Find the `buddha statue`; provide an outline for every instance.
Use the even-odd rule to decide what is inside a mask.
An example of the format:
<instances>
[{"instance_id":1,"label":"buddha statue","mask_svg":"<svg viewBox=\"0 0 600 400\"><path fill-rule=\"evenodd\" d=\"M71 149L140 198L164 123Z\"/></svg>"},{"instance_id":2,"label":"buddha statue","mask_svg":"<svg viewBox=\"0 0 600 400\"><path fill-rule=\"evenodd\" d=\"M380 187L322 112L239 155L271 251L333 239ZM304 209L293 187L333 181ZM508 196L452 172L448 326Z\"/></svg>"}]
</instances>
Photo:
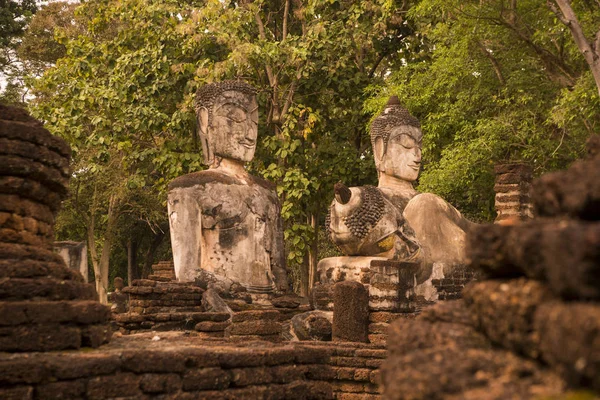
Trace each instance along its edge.
<instances>
[{"instance_id":1,"label":"buddha statue","mask_svg":"<svg viewBox=\"0 0 600 400\"><path fill-rule=\"evenodd\" d=\"M176 276L179 281L193 281L201 269L239 283L252 293L285 292L288 286L284 254L282 221L280 215L280 206L274 185L247 172L245 164L253 159L257 142L258 110L255 88L239 81L226 81L204 85L198 91L196 97L196 112L204 159L209 169L179 177L169 184L168 206L171 240Z\"/></svg>"},{"instance_id":2,"label":"buddha statue","mask_svg":"<svg viewBox=\"0 0 600 400\"><path fill-rule=\"evenodd\" d=\"M422 134L419 121L400 105L397 97L393 96L388 102L383 112L373 121L370 132L375 162L378 173L378 187L369 186L348 188L341 183L335 186L335 197L330 207L327 224L329 237L346 256L322 259L318 266L321 281L329 282L337 280L364 280L371 260L392 260L413 262L421 265L420 282L433 275L443 276L443 270L447 273L456 265L465 264L465 246L466 232L472 223L467 220L452 206L438 196L428 193L419 193L413 186L420 172Z\"/></svg>"},{"instance_id":3,"label":"buddha statue","mask_svg":"<svg viewBox=\"0 0 600 400\"><path fill-rule=\"evenodd\" d=\"M113 281L114 288L113 292L108 294L108 299L111 304L111 313L126 313L128 310L128 304L129 296L127 293L123 293L122 290L125 287L123 279L119 277L115 277Z\"/></svg>"}]
</instances>

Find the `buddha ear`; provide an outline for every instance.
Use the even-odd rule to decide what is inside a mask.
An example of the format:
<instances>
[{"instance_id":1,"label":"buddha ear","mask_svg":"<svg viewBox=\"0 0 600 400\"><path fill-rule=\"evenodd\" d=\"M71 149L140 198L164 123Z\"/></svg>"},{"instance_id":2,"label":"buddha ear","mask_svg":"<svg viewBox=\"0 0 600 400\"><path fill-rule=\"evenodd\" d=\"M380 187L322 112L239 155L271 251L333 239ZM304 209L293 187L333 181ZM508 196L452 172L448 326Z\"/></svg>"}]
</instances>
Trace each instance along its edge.
<instances>
[{"instance_id":1,"label":"buddha ear","mask_svg":"<svg viewBox=\"0 0 600 400\"><path fill-rule=\"evenodd\" d=\"M200 133L201 134L207 134L208 130L208 111L206 107L201 107L197 109L197 116Z\"/></svg>"},{"instance_id":2,"label":"buddha ear","mask_svg":"<svg viewBox=\"0 0 600 400\"><path fill-rule=\"evenodd\" d=\"M210 147L208 135L208 111L206 107L202 107L197 109L198 134L202 147L203 154L204 158L204 163L207 165L211 165L214 160L214 156Z\"/></svg>"},{"instance_id":3,"label":"buddha ear","mask_svg":"<svg viewBox=\"0 0 600 400\"><path fill-rule=\"evenodd\" d=\"M385 145L382 137L379 136L375 138L373 149L376 166L379 168L380 164L385 154Z\"/></svg>"}]
</instances>

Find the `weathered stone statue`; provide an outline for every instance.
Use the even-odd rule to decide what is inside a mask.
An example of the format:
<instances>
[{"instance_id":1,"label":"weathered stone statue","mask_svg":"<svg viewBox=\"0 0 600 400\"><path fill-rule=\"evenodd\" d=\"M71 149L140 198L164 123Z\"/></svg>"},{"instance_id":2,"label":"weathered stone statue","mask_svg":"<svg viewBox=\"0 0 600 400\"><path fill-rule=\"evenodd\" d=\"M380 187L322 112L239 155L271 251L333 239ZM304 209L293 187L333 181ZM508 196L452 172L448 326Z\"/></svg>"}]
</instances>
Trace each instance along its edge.
<instances>
[{"instance_id":1,"label":"weathered stone statue","mask_svg":"<svg viewBox=\"0 0 600 400\"><path fill-rule=\"evenodd\" d=\"M124 287L124 283L123 279L119 277L115 277L113 281L114 287L115 288L114 292L108 294L108 300L112 303L111 308L111 312L116 313L126 313L128 310L128 301L129 297L127 293L121 292Z\"/></svg>"},{"instance_id":2,"label":"weathered stone statue","mask_svg":"<svg viewBox=\"0 0 600 400\"><path fill-rule=\"evenodd\" d=\"M451 205L436 195L416 192L413 185L420 171L422 134L419 121L400 105L395 95L389 101L381 115L374 120L370 132L376 166L378 171L379 183L377 188L370 186L348 188L341 184L335 186L335 198L331 205L327 223L330 238L347 257L337 257L321 260L318 267L322 282L351 279L368 283L369 261L387 259L420 263L425 271L420 277L436 275L435 267L449 269L454 265L465 263L465 241L466 231L471 223L467 220ZM440 270L438 278L444 277Z\"/></svg>"},{"instance_id":3,"label":"weathered stone statue","mask_svg":"<svg viewBox=\"0 0 600 400\"><path fill-rule=\"evenodd\" d=\"M196 111L205 162L210 169L178 177L169 184L168 209L175 271L178 281L193 281L200 269L238 282L254 293L267 293L275 291L285 291L288 285L285 267L282 224L280 216L280 207L274 185L262 179L248 174L244 165L252 159L256 148L258 121L258 110L255 88L241 81L224 81L203 86L198 90L196 100Z\"/></svg>"}]
</instances>

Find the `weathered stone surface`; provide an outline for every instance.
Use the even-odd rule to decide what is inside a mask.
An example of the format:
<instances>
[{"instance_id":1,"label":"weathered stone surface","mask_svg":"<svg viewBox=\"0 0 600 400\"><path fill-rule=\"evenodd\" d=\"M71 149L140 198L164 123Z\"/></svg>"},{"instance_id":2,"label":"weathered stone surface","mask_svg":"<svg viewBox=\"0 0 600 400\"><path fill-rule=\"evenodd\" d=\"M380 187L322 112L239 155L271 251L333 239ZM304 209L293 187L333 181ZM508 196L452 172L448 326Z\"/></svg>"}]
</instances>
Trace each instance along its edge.
<instances>
[{"instance_id":1,"label":"weathered stone surface","mask_svg":"<svg viewBox=\"0 0 600 400\"><path fill-rule=\"evenodd\" d=\"M55 399L65 399L84 398L86 391L86 383L82 380L77 380L73 381L66 381L50 383L38 386L36 398L52 400Z\"/></svg>"},{"instance_id":2,"label":"weathered stone surface","mask_svg":"<svg viewBox=\"0 0 600 400\"><path fill-rule=\"evenodd\" d=\"M80 282L67 280L61 281L55 279L43 278L5 278L0 280L0 300L9 300L13 301L26 300L36 298L44 298L50 300L71 300L75 299L88 300L95 300L97 296L95 289L91 284L87 284Z\"/></svg>"},{"instance_id":3,"label":"weathered stone surface","mask_svg":"<svg viewBox=\"0 0 600 400\"><path fill-rule=\"evenodd\" d=\"M277 335L281 333L281 323L274 321L263 320L265 321L257 320L259 321L251 321L239 322L231 324L226 330L226 335Z\"/></svg>"},{"instance_id":4,"label":"weathered stone surface","mask_svg":"<svg viewBox=\"0 0 600 400\"><path fill-rule=\"evenodd\" d=\"M508 164L497 164L494 168L496 175L496 181L495 188L496 192L495 201L495 206L497 213L496 222L508 219L515 219L526 220L533 217L531 200L530 197L532 174L532 170L529 165L522 163L512 163Z\"/></svg>"},{"instance_id":5,"label":"weathered stone surface","mask_svg":"<svg viewBox=\"0 0 600 400\"><path fill-rule=\"evenodd\" d=\"M275 308L298 308L301 303L301 298L296 295L289 294L287 295L281 296L273 298L271 302Z\"/></svg>"},{"instance_id":6,"label":"weathered stone surface","mask_svg":"<svg viewBox=\"0 0 600 400\"><path fill-rule=\"evenodd\" d=\"M61 353L55 354L49 357L44 365L52 374L57 380L70 380L98 375L106 375L114 373L119 367L121 363L119 354L109 353L69 352L71 353Z\"/></svg>"},{"instance_id":7,"label":"weathered stone surface","mask_svg":"<svg viewBox=\"0 0 600 400\"><path fill-rule=\"evenodd\" d=\"M214 289L207 289L202 296L202 306L206 312L219 313L227 313L232 314L232 311Z\"/></svg>"},{"instance_id":8,"label":"weathered stone surface","mask_svg":"<svg viewBox=\"0 0 600 400\"><path fill-rule=\"evenodd\" d=\"M60 138L52 135L44 128L40 122L29 116L25 110L10 106L0 105L0 127L1 137L15 140L19 140L37 144L50 149L60 154L65 157L70 158L71 152L70 148L66 142ZM19 117L16 116L18 113Z\"/></svg>"},{"instance_id":9,"label":"weathered stone surface","mask_svg":"<svg viewBox=\"0 0 600 400\"><path fill-rule=\"evenodd\" d=\"M30 200L19 195L5 194L0 194L0 211L7 213L13 213L23 217L28 217L49 224L54 224L54 211L48 206L44 204Z\"/></svg>"},{"instance_id":10,"label":"weathered stone surface","mask_svg":"<svg viewBox=\"0 0 600 400\"><path fill-rule=\"evenodd\" d=\"M294 315L291 321L291 325L294 333L299 340L311 340L330 341L332 337L332 322L333 316L331 312L315 311Z\"/></svg>"},{"instance_id":11,"label":"weathered stone surface","mask_svg":"<svg viewBox=\"0 0 600 400\"><path fill-rule=\"evenodd\" d=\"M215 332L224 331L230 324L230 322L218 322L204 321L197 324L196 324L194 329L197 331L202 332Z\"/></svg>"},{"instance_id":12,"label":"weathered stone surface","mask_svg":"<svg viewBox=\"0 0 600 400\"><path fill-rule=\"evenodd\" d=\"M52 191L64 195L67 193L69 174L63 174L62 170L34 161L30 159L13 155L0 155L0 176L4 175L8 176L25 177L29 179L40 183Z\"/></svg>"},{"instance_id":13,"label":"weathered stone surface","mask_svg":"<svg viewBox=\"0 0 600 400\"><path fill-rule=\"evenodd\" d=\"M21 387L0 388L0 398L7 400L26 400L33 399L34 390L33 387L27 386L19 386Z\"/></svg>"},{"instance_id":14,"label":"weathered stone surface","mask_svg":"<svg viewBox=\"0 0 600 400\"><path fill-rule=\"evenodd\" d=\"M562 392L564 383L558 376L541 368L538 364L515 356L509 352L497 350L448 347L437 346L433 348L391 356L382 367L382 376L385 388L384 399L424 399L431 400L448 398L452 395L462 398L460 393L467 392L471 389L487 388L487 392L491 392L491 388L495 388L496 396L483 396L482 399L495 398L499 399L514 398L532 398L539 395L551 396Z\"/></svg>"},{"instance_id":15,"label":"weathered stone surface","mask_svg":"<svg viewBox=\"0 0 600 400\"><path fill-rule=\"evenodd\" d=\"M361 283L350 281L338 282L334 287L334 304L332 334L333 340L341 341L368 342L368 320L369 316L368 303L368 291Z\"/></svg>"},{"instance_id":16,"label":"weathered stone surface","mask_svg":"<svg viewBox=\"0 0 600 400\"><path fill-rule=\"evenodd\" d=\"M328 311L333 311L333 284L329 284L322 282L316 284L312 289L310 293L310 303L311 307L317 310Z\"/></svg>"},{"instance_id":17,"label":"weathered stone surface","mask_svg":"<svg viewBox=\"0 0 600 400\"><path fill-rule=\"evenodd\" d=\"M118 374L107 376L101 376L90 379L87 385L87 398L106 399L119 397L136 396L142 395L139 387L141 378L137 375L130 373L116 373Z\"/></svg>"},{"instance_id":18,"label":"weathered stone surface","mask_svg":"<svg viewBox=\"0 0 600 400\"><path fill-rule=\"evenodd\" d=\"M407 354L413 351L419 351L439 347L466 348L487 349L491 348L491 345L484 335L475 331L472 327L458 323L438 322L438 323L417 319L418 320L398 321L391 324L388 330L388 349L391 356Z\"/></svg>"},{"instance_id":19,"label":"weathered stone surface","mask_svg":"<svg viewBox=\"0 0 600 400\"><path fill-rule=\"evenodd\" d=\"M236 323L240 322L251 321L262 321L260 320L279 321L280 312L276 310L249 310L247 311L242 311L234 313L232 317L232 322Z\"/></svg>"},{"instance_id":20,"label":"weathered stone surface","mask_svg":"<svg viewBox=\"0 0 600 400\"><path fill-rule=\"evenodd\" d=\"M87 246L86 242L62 241L53 243L54 250L62 257L66 265L71 269L80 273L83 277L85 282L88 282L88 269ZM122 289L124 285L120 285L120 289Z\"/></svg>"},{"instance_id":21,"label":"weathered stone surface","mask_svg":"<svg viewBox=\"0 0 600 400\"><path fill-rule=\"evenodd\" d=\"M200 322L204 321L219 322L223 322L228 320L232 316L228 313L205 312L200 313L189 313L190 317L195 321L199 321Z\"/></svg>"},{"instance_id":22,"label":"weathered stone surface","mask_svg":"<svg viewBox=\"0 0 600 400\"><path fill-rule=\"evenodd\" d=\"M584 222L569 220L550 221L544 220L525 223L514 226L484 225L473 229L469 241L468 251L473 267L481 269L491 276L502 277L525 275L533 279L545 280L552 291L566 298L600 299L600 222Z\"/></svg>"},{"instance_id":23,"label":"weathered stone surface","mask_svg":"<svg viewBox=\"0 0 600 400\"><path fill-rule=\"evenodd\" d=\"M474 283L464 290L464 299L473 320L474 326L481 331L493 342L505 348L535 359L539 356L539 348L540 332L534 328L534 316L538 307L554 298L554 296L544 284L524 278L514 280L502 281L486 281Z\"/></svg>"},{"instance_id":24,"label":"weathered stone surface","mask_svg":"<svg viewBox=\"0 0 600 400\"><path fill-rule=\"evenodd\" d=\"M200 370L190 371L186 373L183 379L183 390L189 391L194 390L217 389L223 389L229 386L231 379L230 374L226 371L220 368L208 368Z\"/></svg>"},{"instance_id":25,"label":"weathered stone surface","mask_svg":"<svg viewBox=\"0 0 600 400\"><path fill-rule=\"evenodd\" d=\"M593 159L576 161L569 169L546 174L533 182L532 199L536 216L551 217L565 216L587 220L600 220L600 157L591 158Z\"/></svg>"},{"instance_id":26,"label":"weathered stone surface","mask_svg":"<svg viewBox=\"0 0 600 400\"><path fill-rule=\"evenodd\" d=\"M600 303L568 303L556 302L545 304L539 307L535 315L535 329L539 332L540 340L540 350L542 358L561 373L571 385L591 387L600 393Z\"/></svg>"},{"instance_id":27,"label":"weathered stone surface","mask_svg":"<svg viewBox=\"0 0 600 400\"><path fill-rule=\"evenodd\" d=\"M77 349L81 347L81 331L78 327L72 326L65 326L57 324L34 325L25 325L0 327L0 351L44 351L68 349Z\"/></svg>"},{"instance_id":28,"label":"weathered stone surface","mask_svg":"<svg viewBox=\"0 0 600 400\"><path fill-rule=\"evenodd\" d=\"M0 325L16 325L27 324L50 323L71 322L83 324L92 324L106 321L110 315L108 308L95 301L37 301L33 302L29 301L15 301L13 302L0 302L0 313L3 317L0 321Z\"/></svg>"},{"instance_id":29,"label":"weathered stone surface","mask_svg":"<svg viewBox=\"0 0 600 400\"><path fill-rule=\"evenodd\" d=\"M175 271L179 281L193 281L199 270L205 270L215 275L238 282L251 292L264 293L276 291L285 292L288 288L283 241L283 233L279 202L274 188L264 180L250 175L242 166L253 159L257 138L258 110L255 90L248 84L236 80L203 85L198 91L196 101L200 136L206 163L210 169L179 177L169 184L168 209Z\"/></svg>"},{"instance_id":30,"label":"weathered stone surface","mask_svg":"<svg viewBox=\"0 0 600 400\"><path fill-rule=\"evenodd\" d=\"M9 277L16 278L52 277L61 280L67 280L79 282L83 282L83 277L78 272L70 270L62 261L54 261L22 260L14 259L0 259L0 279Z\"/></svg>"},{"instance_id":31,"label":"weathered stone surface","mask_svg":"<svg viewBox=\"0 0 600 400\"><path fill-rule=\"evenodd\" d=\"M180 390L182 386L182 380L178 374L145 374L141 376L140 385L141 390L145 393L171 393Z\"/></svg>"}]
</instances>

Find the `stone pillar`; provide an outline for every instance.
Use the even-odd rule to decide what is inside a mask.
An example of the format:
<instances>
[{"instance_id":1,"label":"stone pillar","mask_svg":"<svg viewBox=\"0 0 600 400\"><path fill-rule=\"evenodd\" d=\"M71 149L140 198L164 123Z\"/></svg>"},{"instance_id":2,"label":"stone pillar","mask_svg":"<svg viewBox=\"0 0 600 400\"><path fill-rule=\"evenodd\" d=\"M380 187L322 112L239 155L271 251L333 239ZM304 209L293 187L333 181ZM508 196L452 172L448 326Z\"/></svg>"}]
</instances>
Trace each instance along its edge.
<instances>
[{"instance_id":1,"label":"stone pillar","mask_svg":"<svg viewBox=\"0 0 600 400\"><path fill-rule=\"evenodd\" d=\"M87 247L86 242L64 241L54 242L54 249L63 259L68 267L81 273L85 281L88 282L88 270Z\"/></svg>"},{"instance_id":2,"label":"stone pillar","mask_svg":"<svg viewBox=\"0 0 600 400\"><path fill-rule=\"evenodd\" d=\"M66 349L75 349L85 346L95 347L107 341L110 336L108 321L110 314L109 308L100 304L93 286L86 283L80 273L67 267L61 257L52 250L54 238L53 231L54 219L62 200L67 194L69 171L70 148L62 139L53 136L23 110L0 105L0 351L46 351Z\"/></svg>"},{"instance_id":3,"label":"stone pillar","mask_svg":"<svg viewBox=\"0 0 600 400\"><path fill-rule=\"evenodd\" d=\"M363 284L355 281L344 281L335 284L333 290L334 309L333 314L332 334L334 342L335 341L368 342L369 306L369 292Z\"/></svg>"},{"instance_id":4,"label":"stone pillar","mask_svg":"<svg viewBox=\"0 0 600 400\"><path fill-rule=\"evenodd\" d=\"M176 280L174 265L173 261L161 261L156 264L152 265L152 274L147 278L150 279L165 281L171 281Z\"/></svg>"},{"instance_id":5,"label":"stone pillar","mask_svg":"<svg viewBox=\"0 0 600 400\"><path fill-rule=\"evenodd\" d=\"M530 197L530 193L532 178L532 170L529 165L522 163L512 163L508 164L499 164L495 166L496 181L494 188L496 193L495 200L495 206L497 213L496 222L512 218L516 218L521 220L525 220L533 218L532 205Z\"/></svg>"},{"instance_id":6,"label":"stone pillar","mask_svg":"<svg viewBox=\"0 0 600 400\"><path fill-rule=\"evenodd\" d=\"M414 293L415 282L421 269L419 263L394 261L395 260L373 260L370 265L371 273L369 289L369 308L373 311L410 312L414 312L416 308L416 301Z\"/></svg>"},{"instance_id":7,"label":"stone pillar","mask_svg":"<svg viewBox=\"0 0 600 400\"><path fill-rule=\"evenodd\" d=\"M377 263L371 262L371 273L369 289L369 309L375 311L389 311L396 312L399 307L399 274L400 274L398 266L394 263L381 262Z\"/></svg>"}]
</instances>

